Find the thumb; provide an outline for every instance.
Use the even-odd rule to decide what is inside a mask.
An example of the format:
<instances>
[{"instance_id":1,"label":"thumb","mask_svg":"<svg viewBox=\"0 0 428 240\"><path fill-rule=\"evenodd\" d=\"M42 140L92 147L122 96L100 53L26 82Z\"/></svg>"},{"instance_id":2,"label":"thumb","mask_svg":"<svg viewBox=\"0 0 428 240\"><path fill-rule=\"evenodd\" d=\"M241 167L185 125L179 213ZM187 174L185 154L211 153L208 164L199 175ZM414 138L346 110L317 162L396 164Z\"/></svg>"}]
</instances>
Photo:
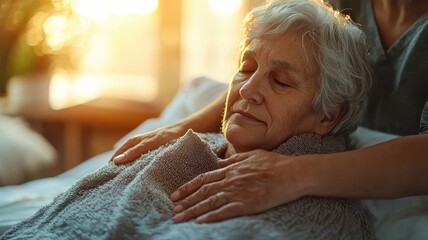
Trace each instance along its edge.
<instances>
[{"instance_id":1,"label":"thumb","mask_svg":"<svg viewBox=\"0 0 428 240\"><path fill-rule=\"evenodd\" d=\"M228 158L219 160L217 163L219 167L223 168L238 162L240 162L248 158L249 157L247 153L237 153Z\"/></svg>"}]
</instances>

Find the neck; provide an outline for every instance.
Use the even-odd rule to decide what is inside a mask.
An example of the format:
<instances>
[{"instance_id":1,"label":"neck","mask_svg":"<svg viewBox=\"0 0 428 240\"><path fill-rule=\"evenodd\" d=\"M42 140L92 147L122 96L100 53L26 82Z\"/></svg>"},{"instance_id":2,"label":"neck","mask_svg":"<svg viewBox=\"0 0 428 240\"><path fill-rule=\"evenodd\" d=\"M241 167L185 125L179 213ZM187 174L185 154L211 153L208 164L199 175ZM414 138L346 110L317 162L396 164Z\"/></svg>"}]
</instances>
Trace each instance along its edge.
<instances>
[{"instance_id":1,"label":"neck","mask_svg":"<svg viewBox=\"0 0 428 240\"><path fill-rule=\"evenodd\" d=\"M424 0L373 0L373 7L375 15L376 21L383 46L386 51L391 45L414 23L423 15L428 11L428 1Z\"/></svg>"},{"instance_id":2,"label":"neck","mask_svg":"<svg viewBox=\"0 0 428 240\"><path fill-rule=\"evenodd\" d=\"M389 16L393 15L394 16L400 15L398 16L408 16L412 15L416 12L424 12L428 9L426 9L427 5L428 5L426 0L374 0L373 4L383 11L383 14Z\"/></svg>"},{"instance_id":3,"label":"neck","mask_svg":"<svg viewBox=\"0 0 428 240\"><path fill-rule=\"evenodd\" d=\"M399 7L399 8L413 6L413 5L417 5L425 3L425 0L398 0L400 1L394 0L375 0L374 2L381 4L381 5L394 8Z\"/></svg>"}]
</instances>

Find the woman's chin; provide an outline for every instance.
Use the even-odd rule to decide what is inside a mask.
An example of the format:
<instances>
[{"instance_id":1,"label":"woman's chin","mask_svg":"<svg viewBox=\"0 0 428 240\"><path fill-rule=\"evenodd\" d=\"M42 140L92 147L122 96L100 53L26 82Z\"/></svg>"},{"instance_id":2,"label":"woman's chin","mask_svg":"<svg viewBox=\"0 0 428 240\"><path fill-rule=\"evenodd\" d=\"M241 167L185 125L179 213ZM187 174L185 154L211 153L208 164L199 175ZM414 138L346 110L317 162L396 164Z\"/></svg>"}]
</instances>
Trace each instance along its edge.
<instances>
[{"instance_id":1,"label":"woman's chin","mask_svg":"<svg viewBox=\"0 0 428 240\"><path fill-rule=\"evenodd\" d=\"M236 152L236 153L250 151L262 147L257 145L261 145L259 144L255 141L254 136L252 136L248 134L244 134L244 132L242 131L228 131L224 134L228 142L232 145Z\"/></svg>"}]
</instances>

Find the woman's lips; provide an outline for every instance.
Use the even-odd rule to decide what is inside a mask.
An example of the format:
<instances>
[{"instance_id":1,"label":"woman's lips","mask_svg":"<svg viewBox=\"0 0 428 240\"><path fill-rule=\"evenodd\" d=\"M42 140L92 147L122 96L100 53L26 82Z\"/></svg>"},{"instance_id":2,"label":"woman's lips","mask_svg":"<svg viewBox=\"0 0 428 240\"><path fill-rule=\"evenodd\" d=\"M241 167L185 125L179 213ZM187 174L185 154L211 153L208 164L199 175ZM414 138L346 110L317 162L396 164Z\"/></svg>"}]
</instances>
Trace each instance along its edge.
<instances>
[{"instance_id":1,"label":"woman's lips","mask_svg":"<svg viewBox=\"0 0 428 240\"><path fill-rule=\"evenodd\" d=\"M241 111L237 111L235 112L236 114L236 118L237 116L238 120L240 119L248 121L258 122L262 122L263 124L263 122L253 115L247 112Z\"/></svg>"}]
</instances>

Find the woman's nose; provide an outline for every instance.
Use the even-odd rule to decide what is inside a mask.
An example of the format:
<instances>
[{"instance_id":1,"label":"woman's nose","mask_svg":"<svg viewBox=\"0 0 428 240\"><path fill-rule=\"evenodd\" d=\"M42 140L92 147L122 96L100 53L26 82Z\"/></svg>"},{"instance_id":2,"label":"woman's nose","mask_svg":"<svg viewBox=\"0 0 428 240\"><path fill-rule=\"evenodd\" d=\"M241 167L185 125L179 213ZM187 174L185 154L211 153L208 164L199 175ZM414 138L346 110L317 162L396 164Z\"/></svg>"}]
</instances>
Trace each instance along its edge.
<instances>
[{"instance_id":1,"label":"woman's nose","mask_svg":"<svg viewBox=\"0 0 428 240\"><path fill-rule=\"evenodd\" d=\"M264 98L262 92L261 79L256 78L256 75L253 75L251 78L246 81L244 85L240 88L239 93L242 98L247 101L254 104L261 104Z\"/></svg>"}]
</instances>

